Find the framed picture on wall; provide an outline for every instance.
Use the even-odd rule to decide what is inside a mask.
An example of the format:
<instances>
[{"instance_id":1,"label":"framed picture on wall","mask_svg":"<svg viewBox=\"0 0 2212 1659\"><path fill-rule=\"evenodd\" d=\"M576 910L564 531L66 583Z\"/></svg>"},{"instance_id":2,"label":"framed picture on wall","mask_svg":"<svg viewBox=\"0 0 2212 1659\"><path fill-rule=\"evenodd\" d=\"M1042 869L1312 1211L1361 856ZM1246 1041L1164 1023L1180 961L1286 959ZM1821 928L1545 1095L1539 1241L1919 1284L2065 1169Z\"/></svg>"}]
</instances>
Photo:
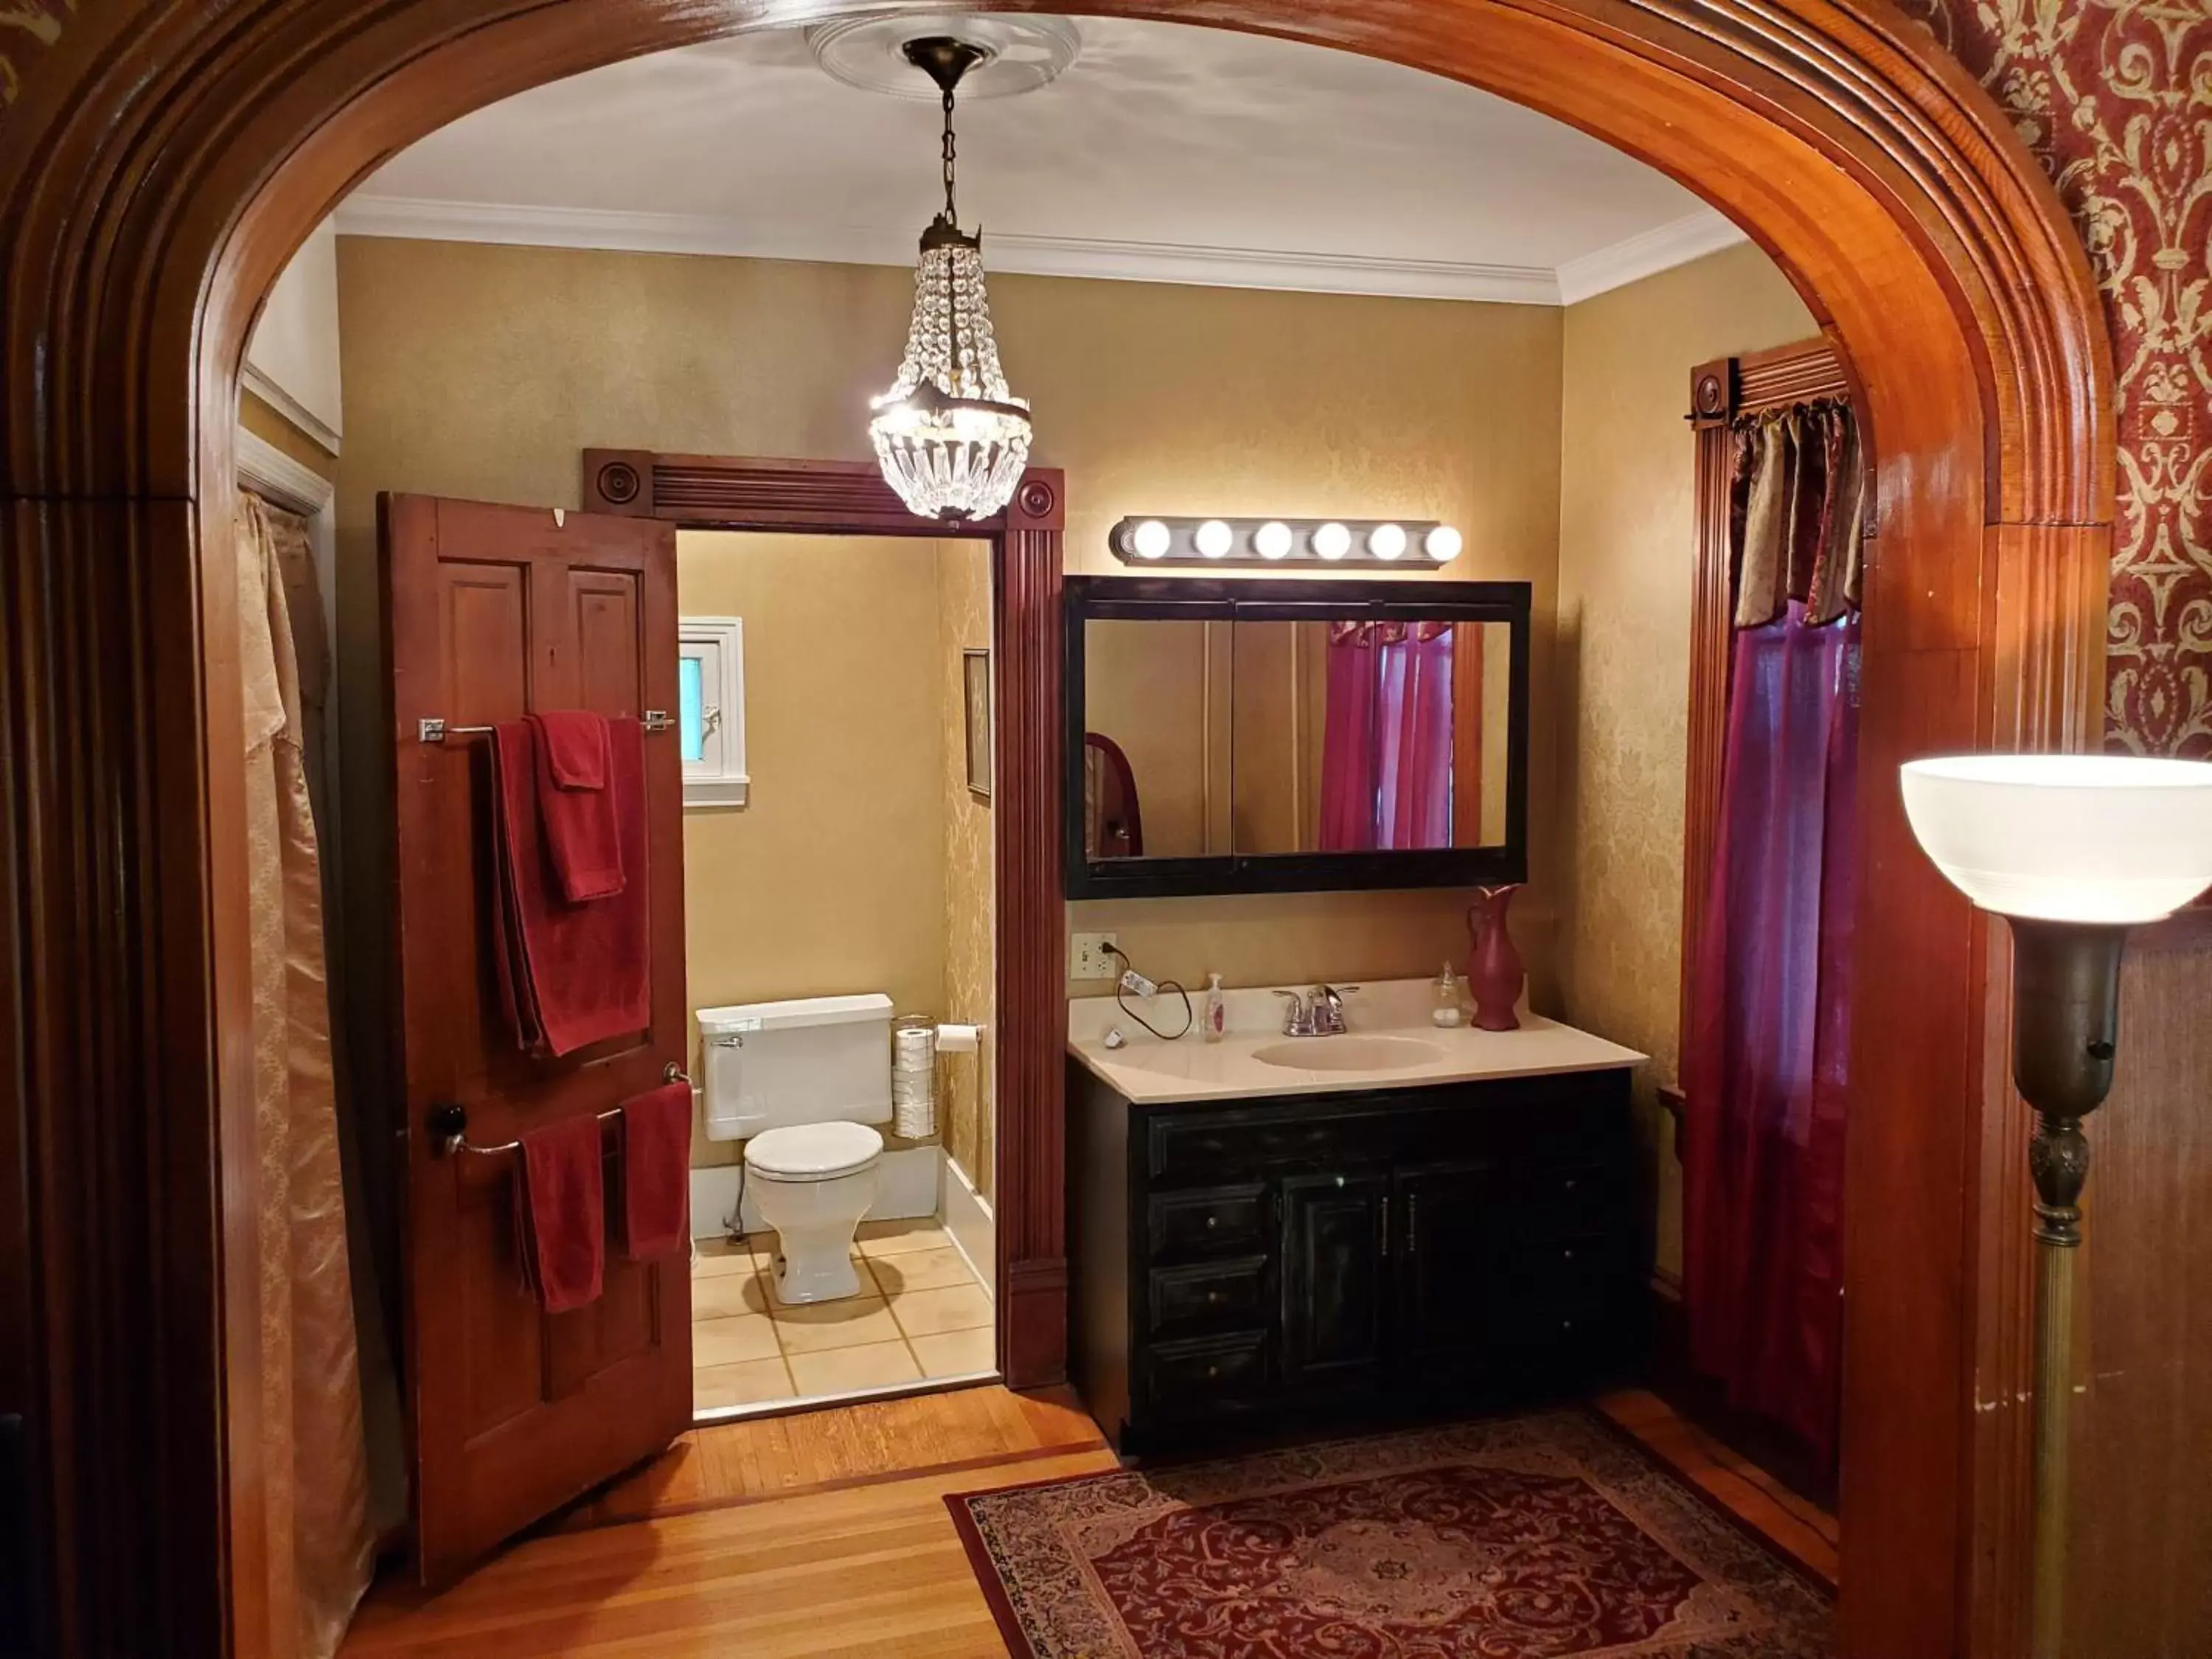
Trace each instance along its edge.
<instances>
[{"instance_id":1,"label":"framed picture on wall","mask_svg":"<svg viewBox=\"0 0 2212 1659\"><path fill-rule=\"evenodd\" d=\"M988 647L963 649L967 787L980 799L990 799L993 788L992 718L993 714L991 653Z\"/></svg>"}]
</instances>

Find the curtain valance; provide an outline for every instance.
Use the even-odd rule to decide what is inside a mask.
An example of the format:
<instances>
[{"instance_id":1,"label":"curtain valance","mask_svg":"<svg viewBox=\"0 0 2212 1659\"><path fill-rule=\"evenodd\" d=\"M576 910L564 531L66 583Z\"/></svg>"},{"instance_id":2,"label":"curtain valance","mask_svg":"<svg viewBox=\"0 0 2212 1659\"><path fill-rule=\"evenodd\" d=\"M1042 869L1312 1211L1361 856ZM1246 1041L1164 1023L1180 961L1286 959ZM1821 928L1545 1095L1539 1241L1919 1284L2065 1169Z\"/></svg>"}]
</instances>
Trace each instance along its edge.
<instances>
[{"instance_id":1,"label":"curtain valance","mask_svg":"<svg viewBox=\"0 0 2212 1659\"><path fill-rule=\"evenodd\" d=\"M1802 605L1805 623L1820 627L1858 609L1868 498L1865 460L1856 417L1846 401L1823 399L1743 418L1735 425L1731 522L1735 628L1761 627L1781 617L1792 600Z\"/></svg>"}]
</instances>

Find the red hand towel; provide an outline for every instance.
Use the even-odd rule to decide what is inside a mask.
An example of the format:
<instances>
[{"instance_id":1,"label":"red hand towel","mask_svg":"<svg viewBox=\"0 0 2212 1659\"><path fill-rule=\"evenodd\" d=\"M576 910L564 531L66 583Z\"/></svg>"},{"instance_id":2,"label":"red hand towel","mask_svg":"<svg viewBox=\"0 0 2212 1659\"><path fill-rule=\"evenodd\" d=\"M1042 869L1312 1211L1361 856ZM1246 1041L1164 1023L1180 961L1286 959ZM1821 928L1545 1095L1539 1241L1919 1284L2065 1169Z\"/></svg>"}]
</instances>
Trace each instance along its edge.
<instances>
[{"instance_id":1,"label":"red hand towel","mask_svg":"<svg viewBox=\"0 0 2212 1659\"><path fill-rule=\"evenodd\" d=\"M538 727L540 738L545 745L545 759L555 784L562 789L593 791L603 790L606 781L608 745L606 717L586 711L551 711L528 715Z\"/></svg>"},{"instance_id":2,"label":"red hand towel","mask_svg":"<svg viewBox=\"0 0 2212 1659\"><path fill-rule=\"evenodd\" d=\"M639 1261L668 1253L684 1240L687 1211L693 1091L688 1082L678 1080L623 1102L624 1237L627 1255Z\"/></svg>"},{"instance_id":3,"label":"red hand towel","mask_svg":"<svg viewBox=\"0 0 2212 1659\"><path fill-rule=\"evenodd\" d=\"M600 1125L595 1114L586 1112L520 1136L521 1191L517 1206L524 1238L523 1261L531 1287L546 1313L568 1312L597 1300L602 1291L604 1256L604 1184Z\"/></svg>"},{"instance_id":4,"label":"red hand towel","mask_svg":"<svg viewBox=\"0 0 2212 1659\"><path fill-rule=\"evenodd\" d=\"M619 895L625 883L617 804L607 784L609 773L609 723L605 716L580 711L556 711L527 715L537 738L538 813L564 897L573 904Z\"/></svg>"},{"instance_id":5,"label":"red hand towel","mask_svg":"<svg viewBox=\"0 0 2212 1659\"><path fill-rule=\"evenodd\" d=\"M562 900L538 829L536 729L526 720L500 722L493 734L495 946L499 953L501 988L524 1049L557 1057L608 1037L643 1030L651 1024L650 896L641 730L635 718L611 720L607 793L614 802L623 868L631 873L620 894L585 905Z\"/></svg>"}]
</instances>

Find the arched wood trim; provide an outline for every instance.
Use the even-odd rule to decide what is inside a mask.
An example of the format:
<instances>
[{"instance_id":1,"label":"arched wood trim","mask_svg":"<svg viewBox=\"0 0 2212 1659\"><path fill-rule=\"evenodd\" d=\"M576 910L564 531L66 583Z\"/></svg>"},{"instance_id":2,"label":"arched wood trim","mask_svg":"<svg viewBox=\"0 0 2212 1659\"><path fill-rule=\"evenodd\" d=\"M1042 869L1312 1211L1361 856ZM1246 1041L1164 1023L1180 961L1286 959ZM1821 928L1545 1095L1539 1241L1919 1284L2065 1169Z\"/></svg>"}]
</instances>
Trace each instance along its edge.
<instances>
[{"instance_id":1,"label":"arched wood trim","mask_svg":"<svg viewBox=\"0 0 2212 1659\"><path fill-rule=\"evenodd\" d=\"M0 1042L0 1158L11 1195L0 1285L0 1387L34 1418L33 1486L66 1653L262 1651L251 1617L228 1629L227 1576L249 1581L260 1557L250 1433L224 1448L253 1399L222 1338L258 1316L235 1271L252 1185L218 1128L248 1097L229 453L240 358L255 309L284 260L340 194L387 153L473 107L561 74L748 26L862 9L861 0L118 0L70 12L0 124L0 785L9 859L0 918L9 955ZM2112 368L2086 262L2053 192L1988 96L1886 0L1091 0L1089 10L1263 30L1412 64L1502 94L1577 125L1671 173L1751 230L1861 370L1880 489L1865 612L1865 963L1850 1164L1843 1643L1852 1659L2007 1652L2019 1595L2026 1280L2016 1219L2019 1109L2002 1074L2003 1000L1984 929L1912 849L1886 769L1907 754L1972 745L2085 746L2095 735L2112 494ZM1025 1247L1049 1256L1050 1212L1025 1218Z\"/></svg>"}]
</instances>

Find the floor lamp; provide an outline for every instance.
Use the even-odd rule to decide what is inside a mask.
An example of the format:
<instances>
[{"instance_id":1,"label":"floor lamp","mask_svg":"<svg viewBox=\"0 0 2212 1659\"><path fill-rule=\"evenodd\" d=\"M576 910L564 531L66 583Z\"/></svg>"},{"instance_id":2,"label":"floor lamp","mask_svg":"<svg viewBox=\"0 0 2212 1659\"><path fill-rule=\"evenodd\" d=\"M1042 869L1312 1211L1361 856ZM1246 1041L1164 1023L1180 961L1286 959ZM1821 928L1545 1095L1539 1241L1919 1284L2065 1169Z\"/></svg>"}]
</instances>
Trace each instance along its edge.
<instances>
[{"instance_id":1,"label":"floor lamp","mask_svg":"<svg viewBox=\"0 0 2212 1659\"><path fill-rule=\"evenodd\" d=\"M2006 918L2014 939L2013 1074L2018 1091L2039 1119L2029 1150L2038 1254L2033 1638L2033 1659L2059 1659L2062 1652L2073 1304L2072 1253L2081 1241L2079 1202L2090 1163L2081 1121L2108 1094L2117 1048L2118 972L2130 927L2170 915L2212 885L2212 763L2115 756L1983 756L1914 761L1900 769L1904 809L1921 847L1946 878L1982 908Z\"/></svg>"}]
</instances>

